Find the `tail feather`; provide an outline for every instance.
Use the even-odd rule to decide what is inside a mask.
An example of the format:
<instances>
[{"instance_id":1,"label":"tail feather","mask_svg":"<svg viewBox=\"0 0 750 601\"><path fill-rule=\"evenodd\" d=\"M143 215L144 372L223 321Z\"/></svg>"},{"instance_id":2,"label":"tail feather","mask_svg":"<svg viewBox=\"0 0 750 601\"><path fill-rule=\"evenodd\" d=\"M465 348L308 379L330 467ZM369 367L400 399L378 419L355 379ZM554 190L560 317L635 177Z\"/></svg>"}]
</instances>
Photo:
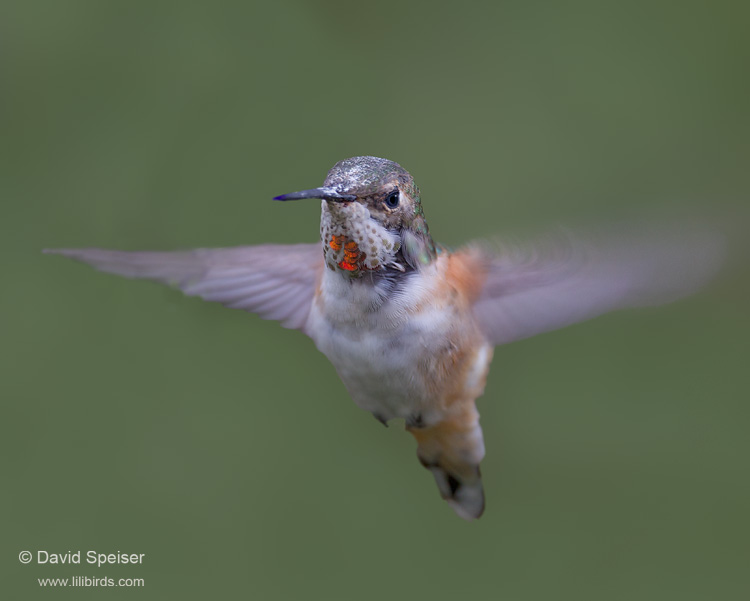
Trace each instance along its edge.
<instances>
[{"instance_id":1,"label":"tail feather","mask_svg":"<svg viewBox=\"0 0 750 601\"><path fill-rule=\"evenodd\" d=\"M432 472L441 495L459 516L467 520L472 520L480 517L484 511L485 501L479 465L484 455L484 447L482 433L478 420L479 416L472 402L471 410L432 425L422 428L409 426L408 430L414 435L418 443L417 456L423 466Z\"/></svg>"}]
</instances>

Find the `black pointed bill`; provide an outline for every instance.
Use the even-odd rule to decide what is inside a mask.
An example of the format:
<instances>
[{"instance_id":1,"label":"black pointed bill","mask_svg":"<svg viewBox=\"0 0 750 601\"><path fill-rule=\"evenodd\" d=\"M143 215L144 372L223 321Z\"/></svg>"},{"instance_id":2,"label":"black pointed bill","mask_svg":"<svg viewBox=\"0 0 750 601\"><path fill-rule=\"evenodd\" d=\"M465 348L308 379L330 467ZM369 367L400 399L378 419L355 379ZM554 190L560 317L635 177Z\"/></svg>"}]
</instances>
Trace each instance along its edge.
<instances>
[{"instance_id":1,"label":"black pointed bill","mask_svg":"<svg viewBox=\"0 0 750 601\"><path fill-rule=\"evenodd\" d=\"M287 194L274 197L274 200L280 201L299 200L301 199L316 198L335 201L352 201L356 199L356 196L347 194L342 194L333 188L325 187L318 187L320 188L311 189Z\"/></svg>"}]
</instances>

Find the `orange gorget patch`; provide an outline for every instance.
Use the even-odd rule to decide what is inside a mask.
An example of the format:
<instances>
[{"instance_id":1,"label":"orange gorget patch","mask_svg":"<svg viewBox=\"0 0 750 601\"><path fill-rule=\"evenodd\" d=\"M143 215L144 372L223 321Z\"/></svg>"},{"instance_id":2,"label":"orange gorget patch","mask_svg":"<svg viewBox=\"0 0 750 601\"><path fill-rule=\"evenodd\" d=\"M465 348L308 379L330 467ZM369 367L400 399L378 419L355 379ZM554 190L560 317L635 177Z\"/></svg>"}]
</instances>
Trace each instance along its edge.
<instances>
[{"instance_id":1,"label":"orange gorget patch","mask_svg":"<svg viewBox=\"0 0 750 601\"><path fill-rule=\"evenodd\" d=\"M369 270L374 270L363 264L367 255L360 250L356 242L349 240L346 236L342 235L337 236L333 235L328 243L330 248L337 252L344 248L344 258L338 262L338 267L346 271Z\"/></svg>"}]
</instances>

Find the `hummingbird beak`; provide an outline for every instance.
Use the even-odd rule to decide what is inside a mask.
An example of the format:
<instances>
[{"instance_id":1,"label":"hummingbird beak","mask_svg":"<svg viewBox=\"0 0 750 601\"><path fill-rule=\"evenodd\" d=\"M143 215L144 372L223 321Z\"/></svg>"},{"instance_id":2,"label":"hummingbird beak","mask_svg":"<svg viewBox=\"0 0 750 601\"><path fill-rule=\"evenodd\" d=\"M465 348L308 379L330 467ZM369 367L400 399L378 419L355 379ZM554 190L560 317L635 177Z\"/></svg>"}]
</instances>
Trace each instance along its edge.
<instances>
[{"instance_id":1,"label":"hummingbird beak","mask_svg":"<svg viewBox=\"0 0 750 601\"><path fill-rule=\"evenodd\" d=\"M329 187L318 187L320 188L311 189L287 194L274 197L274 200L283 201L304 199L311 198L318 198L336 202L353 201L357 198L354 195L342 194L333 188Z\"/></svg>"}]
</instances>

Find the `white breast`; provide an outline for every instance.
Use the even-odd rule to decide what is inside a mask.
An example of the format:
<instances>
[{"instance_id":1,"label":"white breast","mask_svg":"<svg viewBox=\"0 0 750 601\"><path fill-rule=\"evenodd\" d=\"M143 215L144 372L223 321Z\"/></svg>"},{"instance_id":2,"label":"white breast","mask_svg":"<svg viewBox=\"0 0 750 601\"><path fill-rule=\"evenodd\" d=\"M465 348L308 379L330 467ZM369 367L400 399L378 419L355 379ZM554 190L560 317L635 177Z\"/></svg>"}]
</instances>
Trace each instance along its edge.
<instances>
[{"instance_id":1,"label":"white breast","mask_svg":"<svg viewBox=\"0 0 750 601\"><path fill-rule=\"evenodd\" d=\"M313 305L306 329L320 350L329 358L357 405L384 418L407 417L427 409L433 401L428 392L428 382L424 382L424 365L436 350L450 344L448 334L456 311L450 306L438 308L429 302L437 280L434 265L424 270L404 276L400 287L394 290L386 283L376 284L368 277L353 281L342 278L339 274L329 271L323 276L320 299ZM420 306L430 307L417 313L413 309Z\"/></svg>"}]
</instances>

